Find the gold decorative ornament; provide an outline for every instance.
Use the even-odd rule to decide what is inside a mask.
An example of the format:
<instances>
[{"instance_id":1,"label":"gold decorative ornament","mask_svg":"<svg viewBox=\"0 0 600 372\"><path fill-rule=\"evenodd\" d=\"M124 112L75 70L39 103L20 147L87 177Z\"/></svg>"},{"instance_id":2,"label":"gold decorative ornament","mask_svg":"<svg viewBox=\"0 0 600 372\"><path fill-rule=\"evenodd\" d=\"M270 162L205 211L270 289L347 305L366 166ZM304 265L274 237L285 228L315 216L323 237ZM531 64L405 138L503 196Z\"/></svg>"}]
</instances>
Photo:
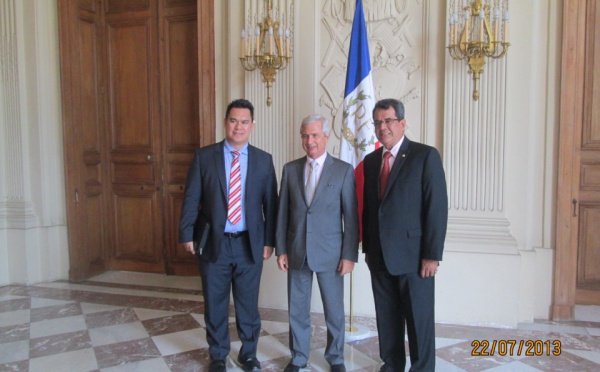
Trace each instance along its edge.
<instances>
[{"instance_id":1,"label":"gold decorative ornament","mask_svg":"<svg viewBox=\"0 0 600 372\"><path fill-rule=\"evenodd\" d=\"M272 0L265 0L267 5L267 14L262 22L257 23L255 27L250 27L246 30L242 30L241 35L241 53L240 60L243 67L246 71L260 70L267 88L267 106L272 105L272 100L270 91L278 70L284 70L288 65L291 58L290 51L290 40L291 36L289 27L284 30L279 21L274 21L272 17Z\"/></svg>"},{"instance_id":2,"label":"gold decorative ornament","mask_svg":"<svg viewBox=\"0 0 600 372\"><path fill-rule=\"evenodd\" d=\"M475 0L471 3L463 6L461 11L461 1L459 0L458 10L450 14L449 23L449 44L448 48L451 58L458 60L466 60L469 67L469 71L473 76L474 85L473 98L476 102L479 98L479 79L487 58L498 59L504 57L510 45L508 41L508 25L509 21L508 0L495 0L492 15L492 1ZM455 11L456 7L452 0L451 9Z\"/></svg>"}]
</instances>

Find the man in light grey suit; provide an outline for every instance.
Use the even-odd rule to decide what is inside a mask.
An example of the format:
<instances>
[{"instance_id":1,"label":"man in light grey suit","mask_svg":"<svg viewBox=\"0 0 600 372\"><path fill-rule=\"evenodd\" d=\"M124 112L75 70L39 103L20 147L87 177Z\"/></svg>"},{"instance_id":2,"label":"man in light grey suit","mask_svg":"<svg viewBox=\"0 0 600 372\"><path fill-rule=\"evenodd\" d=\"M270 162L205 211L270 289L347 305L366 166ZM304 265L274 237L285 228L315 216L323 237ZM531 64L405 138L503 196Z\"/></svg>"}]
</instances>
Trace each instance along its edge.
<instances>
[{"instance_id":1,"label":"man in light grey suit","mask_svg":"<svg viewBox=\"0 0 600 372\"><path fill-rule=\"evenodd\" d=\"M324 355L333 372L345 372L343 351L345 327L343 276L352 271L358 255L358 216L354 172L351 165L329 155L326 150L331 128L328 119L315 113L304 119L300 130L303 148L308 155L284 165L280 191L276 233L276 255L279 268L288 273L288 300L290 324L290 348L292 358L284 372L294 372L306 367L309 358L311 329L310 318L310 308L313 273L316 273L323 303L327 328L327 343Z\"/></svg>"}]
</instances>

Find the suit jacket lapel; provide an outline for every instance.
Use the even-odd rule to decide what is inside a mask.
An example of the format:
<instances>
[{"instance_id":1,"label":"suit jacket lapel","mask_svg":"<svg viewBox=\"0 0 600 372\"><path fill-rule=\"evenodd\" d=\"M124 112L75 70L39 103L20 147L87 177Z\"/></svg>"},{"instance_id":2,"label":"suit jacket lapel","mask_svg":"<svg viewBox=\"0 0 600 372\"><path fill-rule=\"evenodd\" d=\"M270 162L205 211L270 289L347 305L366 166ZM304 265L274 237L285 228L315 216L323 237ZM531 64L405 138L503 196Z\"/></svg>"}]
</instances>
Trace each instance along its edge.
<instances>
[{"instance_id":1,"label":"suit jacket lapel","mask_svg":"<svg viewBox=\"0 0 600 372\"><path fill-rule=\"evenodd\" d=\"M302 195L306 205L308 206L307 200L306 197L305 182L304 182L307 157L305 156L297 160L296 167L295 172L296 170L296 175L298 186L299 189L302 190Z\"/></svg>"},{"instance_id":2,"label":"suit jacket lapel","mask_svg":"<svg viewBox=\"0 0 600 372\"><path fill-rule=\"evenodd\" d=\"M248 145L248 157L246 179L246 183L243 187L245 191L245 195L246 194L251 191L248 191L255 188L252 186L248 186L249 182L256 179L256 177L252 177L251 175L256 175L255 170L254 170L257 165L254 160L257 158L254 156L255 152L255 148L249 144Z\"/></svg>"},{"instance_id":3,"label":"suit jacket lapel","mask_svg":"<svg viewBox=\"0 0 600 372\"><path fill-rule=\"evenodd\" d=\"M224 149L224 140L219 145L215 147L214 157L214 161L216 165L218 178L220 182L221 188L224 196L225 196L226 200L228 196L227 183L225 172Z\"/></svg>"},{"instance_id":4,"label":"suit jacket lapel","mask_svg":"<svg viewBox=\"0 0 600 372\"><path fill-rule=\"evenodd\" d=\"M365 163L365 169L373 169L372 174L373 177L369 177L365 172L365 183L370 182L376 182L376 190L380 190L380 173L382 165L383 146L378 149L374 150L373 155L374 153L373 160L373 167L367 167Z\"/></svg>"},{"instance_id":5,"label":"suit jacket lapel","mask_svg":"<svg viewBox=\"0 0 600 372\"><path fill-rule=\"evenodd\" d=\"M385 194L384 195L384 199L390 188L392 183L394 182L397 177L409 151L410 142L405 135L403 142L398 151L397 156L392 167L386 188Z\"/></svg>"}]
</instances>

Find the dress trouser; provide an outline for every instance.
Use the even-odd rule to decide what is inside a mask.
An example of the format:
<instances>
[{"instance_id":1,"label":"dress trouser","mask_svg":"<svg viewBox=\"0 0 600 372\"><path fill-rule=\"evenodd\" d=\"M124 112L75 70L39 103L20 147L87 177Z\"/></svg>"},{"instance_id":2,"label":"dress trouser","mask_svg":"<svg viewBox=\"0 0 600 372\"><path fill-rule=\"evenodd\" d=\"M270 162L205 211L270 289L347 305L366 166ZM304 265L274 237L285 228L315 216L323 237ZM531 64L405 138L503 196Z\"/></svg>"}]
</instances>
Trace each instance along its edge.
<instances>
[{"instance_id":1,"label":"dress trouser","mask_svg":"<svg viewBox=\"0 0 600 372\"><path fill-rule=\"evenodd\" d=\"M259 336L261 328L261 322L258 307L258 295L263 261L254 263L251 252L249 239L247 235L234 238L224 237L221 244L219 257L215 263L200 258L200 268L204 300L207 341L209 345L209 353L212 360L224 360L230 352L229 321L229 305L230 291L233 292L237 331L242 344L239 355L243 357L256 357Z\"/></svg>"},{"instance_id":2,"label":"dress trouser","mask_svg":"<svg viewBox=\"0 0 600 372\"><path fill-rule=\"evenodd\" d=\"M387 366L397 371L404 371L406 363L406 354L404 342L405 336L405 324L408 335L411 365L410 371L435 371L435 331L434 308L434 277L421 278L418 273L412 273L396 276L390 274L386 269L376 271L371 271L372 286L374 295L380 350L380 356Z\"/></svg>"},{"instance_id":3,"label":"dress trouser","mask_svg":"<svg viewBox=\"0 0 600 372\"><path fill-rule=\"evenodd\" d=\"M299 366L307 365L310 354L310 341L311 331L310 310L313 274L316 274L324 309L325 320L327 328L327 343L324 355L327 362L331 365L344 363L343 348L344 350L345 319L343 297L343 277L337 271L313 273L306 262L301 269L290 269L288 273L288 302L290 322L290 348L292 356L292 364Z\"/></svg>"}]
</instances>

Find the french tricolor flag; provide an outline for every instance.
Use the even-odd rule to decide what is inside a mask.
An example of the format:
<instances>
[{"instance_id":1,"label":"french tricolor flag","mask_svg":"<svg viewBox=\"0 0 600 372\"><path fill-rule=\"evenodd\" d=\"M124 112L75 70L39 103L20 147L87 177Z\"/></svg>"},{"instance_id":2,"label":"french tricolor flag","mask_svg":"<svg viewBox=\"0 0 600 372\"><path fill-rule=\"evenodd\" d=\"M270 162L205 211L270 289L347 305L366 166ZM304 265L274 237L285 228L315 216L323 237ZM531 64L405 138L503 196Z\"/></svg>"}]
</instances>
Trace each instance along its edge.
<instances>
[{"instance_id":1,"label":"french tricolor flag","mask_svg":"<svg viewBox=\"0 0 600 372\"><path fill-rule=\"evenodd\" d=\"M375 134L374 127L372 123L372 113L375 103L375 99L366 26L363 8L361 0L357 0L350 40L344 100L341 143L339 158L349 163L355 168L356 183L359 211L359 222L362 216L364 179L363 160L365 156L379 146ZM360 235L362 241L362 222Z\"/></svg>"}]
</instances>

